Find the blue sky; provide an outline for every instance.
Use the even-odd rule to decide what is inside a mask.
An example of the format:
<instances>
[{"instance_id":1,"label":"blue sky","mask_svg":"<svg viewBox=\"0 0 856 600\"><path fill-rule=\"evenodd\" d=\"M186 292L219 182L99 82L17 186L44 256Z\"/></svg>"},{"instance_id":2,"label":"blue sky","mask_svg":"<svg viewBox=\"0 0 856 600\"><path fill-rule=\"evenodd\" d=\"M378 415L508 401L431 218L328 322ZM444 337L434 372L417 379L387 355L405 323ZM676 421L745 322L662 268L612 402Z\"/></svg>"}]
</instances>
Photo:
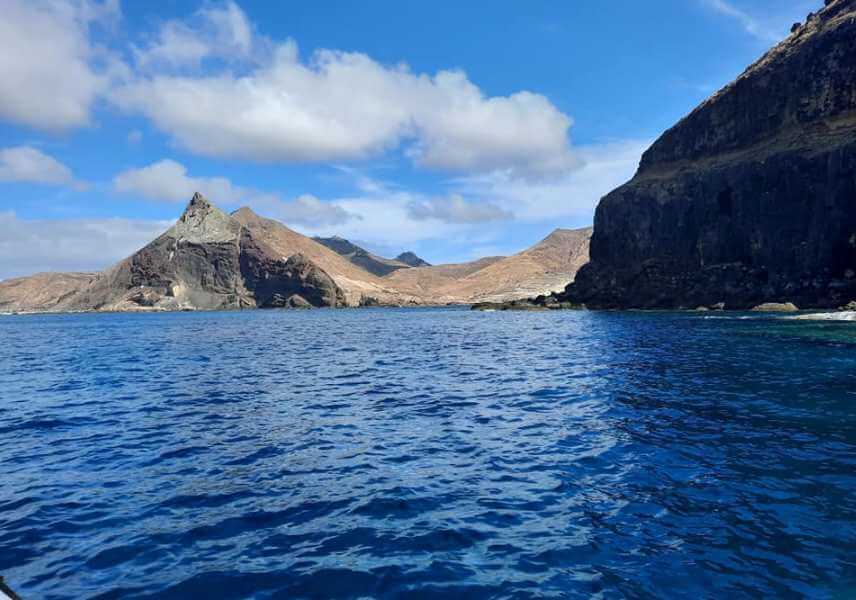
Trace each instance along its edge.
<instances>
[{"instance_id":1,"label":"blue sky","mask_svg":"<svg viewBox=\"0 0 856 600\"><path fill-rule=\"evenodd\" d=\"M227 211L246 204L309 235L340 234L388 256L410 248L434 263L521 251L557 227L589 226L597 199L633 175L642 151L652 140L787 34L790 25L821 5L821 0L655 0L490 2L343 1L296 2L0 0L0 278L47 270L96 270L124 257L168 226L197 188Z\"/></svg>"}]
</instances>

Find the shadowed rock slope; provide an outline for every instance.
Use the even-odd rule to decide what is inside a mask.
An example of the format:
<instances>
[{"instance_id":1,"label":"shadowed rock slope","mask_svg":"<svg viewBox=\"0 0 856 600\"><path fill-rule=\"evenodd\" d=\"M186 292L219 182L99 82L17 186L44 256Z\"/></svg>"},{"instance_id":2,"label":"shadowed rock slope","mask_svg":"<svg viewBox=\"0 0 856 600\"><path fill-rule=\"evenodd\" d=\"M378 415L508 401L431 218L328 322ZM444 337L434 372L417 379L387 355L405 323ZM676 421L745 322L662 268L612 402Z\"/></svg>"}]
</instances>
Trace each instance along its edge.
<instances>
[{"instance_id":1,"label":"shadowed rock slope","mask_svg":"<svg viewBox=\"0 0 856 600\"><path fill-rule=\"evenodd\" d=\"M424 267L431 266L431 264L421 258L411 251L407 251L402 253L395 257L395 261L403 263L411 267Z\"/></svg>"},{"instance_id":2,"label":"shadowed rock slope","mask_svg":"<svg viewBox=\"0 0 856 600\"><path fill-rule=\"evenodd\" d=\"M561 297L593 307L692 307L724 302L727 308L746 308L765 302L795 302L799 307L836 306L856 297L856 0L827 0L826 6L721 91L714 95L656 141L643 157L638 172L630 182L604 197L597 208L590 262Z\"/></svg>"},{"instance_id":3,"label":"shadowed rock slope","mask_svg":"<svg viewBox=\"0 0 856 600\"><path fill-rule=\"evenodd\" d=\"M326 238L316 237L312 239L344 257L350 262L360 267L371 274L382 277L396 270L412 266L396 260L387 259L376 255L353 243L346 239L336 236Z\"/></svg>"},{"instance_id":4,"label":"shadowed rock slope","mask_svg":"<svg viewBox=\"0 0 856 600\"><path fill-rule=\"evenodd\" d=\"M296 232L277 221L259 216L246 206L233 213L233 218L280 256L287 257L297 253L301 254L325 271L335 282L345 295L347 306L386 304L390 305L420 303L422 299L411 294L401 292L385 280L352 263L346 258L314 240Z\"/></svg>"}]
</instances>

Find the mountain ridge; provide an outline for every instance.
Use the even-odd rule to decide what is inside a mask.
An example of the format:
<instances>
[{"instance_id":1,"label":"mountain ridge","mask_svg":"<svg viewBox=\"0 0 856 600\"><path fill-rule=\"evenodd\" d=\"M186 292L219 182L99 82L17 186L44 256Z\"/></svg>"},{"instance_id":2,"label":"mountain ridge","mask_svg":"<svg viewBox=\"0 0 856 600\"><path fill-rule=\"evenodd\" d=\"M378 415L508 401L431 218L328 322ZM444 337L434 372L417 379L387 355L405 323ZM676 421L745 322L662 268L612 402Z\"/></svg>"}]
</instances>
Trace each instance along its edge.
<instances>
[{"instance_id":1,"label":"mountain ridge","mask_svg":"<svg viewBox=\"0 0 856 600\"><path fill-rule=\"evenodd\" d=\"M383 277L375 275L322 244L291 229L277 221L260 216L246 206L227 214L196 192L177 221L143 248L99 273L49 273L0 282L0 312L212 310L272 307L411 305L466 304L483 297L514 299L528 296L531 292L556 291L572 279L588 253L588 230L557 230L533 247L510 257L488 257L467 263L415 267L404 265Z\"/></svg>"}]
</instances>

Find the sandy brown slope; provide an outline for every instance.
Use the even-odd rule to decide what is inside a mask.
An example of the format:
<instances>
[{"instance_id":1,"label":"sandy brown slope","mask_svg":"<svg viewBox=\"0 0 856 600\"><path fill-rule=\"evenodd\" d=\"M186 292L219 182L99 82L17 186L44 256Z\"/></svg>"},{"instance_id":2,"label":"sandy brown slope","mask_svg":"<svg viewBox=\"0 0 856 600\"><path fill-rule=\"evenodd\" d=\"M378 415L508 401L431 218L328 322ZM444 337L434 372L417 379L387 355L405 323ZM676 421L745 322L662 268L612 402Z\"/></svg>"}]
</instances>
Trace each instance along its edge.
<instances>
[{"instance_id":1,"label":"sandy brown slope","mask_svg":"<svg viewBox=\"0 0 856 600\"><path fill-rule=\"evenodd\" d=\"M561 290L573 279L578 269L588 261L588 244L591 234L591 228L574 230L557 229L546 238L531 248L509 257L490 257L467 263L416 268L397 271L383 279L402 291L421 296L428 303L463 303L488 301L495 302L526 298Z\"/></svg>"},{"instance_id":2,"label":"sandy brown slope","mask_svg":"<svg viewBox=\"0 0 856 600\"><path fill-rule=\"evenodd\" d=\"M577 230L558 229L536 245L524 251L496 262L461 279L453 288L452 293L467 302L498 302L532 297L561 290L574 279L576 273L589 259L588 249L592 231L591 227Z\"/></svg>"},{"instance_id":3,"label":"sandy brown slope","mask_svg":"<svg viewBox=\"0 0 856 600\"><path fill-rule=\"evenodd\" d=\"M30 276L0 281L0 312L20 312L61 310L62 303L72 296L92 283L98 275L97 273L41 273Z\"/></svg>"},{"instance_id":4,"label":"sandy brown slope","mask_svg":"<svg viewBox=\"0 0 856 600\"><path fill-rule=\"evenodd\" d=\"M418 296L400 290L384 279L376 276L353 264L349 260L310 238L294 231L277 221L261 217L246 206L231 214L235 219L284 258L297 254L301 254L323 269L345 293L347 303L352 306L376 302L383 304L397 304L420 303L425 301Z\"/></svg>"},{"instance_id":5,"label":"sandy brown slope","mask_svg":"<svg viewBox=\"0 0 856 600\"><path fill-rule=\"evenodd\" d=\"M455 285L457 281L504 258L497 255L497 257L488 257L465 263L444 264L425 267L420 267L398 270L383 278L386 283L402 292L423 298L430 303L432 298L436 298L436 303L442 303L441 297L445 297L443 290ZM445 298L446 302L458 301L454 298Z\"/></svg>"}]
</instances>

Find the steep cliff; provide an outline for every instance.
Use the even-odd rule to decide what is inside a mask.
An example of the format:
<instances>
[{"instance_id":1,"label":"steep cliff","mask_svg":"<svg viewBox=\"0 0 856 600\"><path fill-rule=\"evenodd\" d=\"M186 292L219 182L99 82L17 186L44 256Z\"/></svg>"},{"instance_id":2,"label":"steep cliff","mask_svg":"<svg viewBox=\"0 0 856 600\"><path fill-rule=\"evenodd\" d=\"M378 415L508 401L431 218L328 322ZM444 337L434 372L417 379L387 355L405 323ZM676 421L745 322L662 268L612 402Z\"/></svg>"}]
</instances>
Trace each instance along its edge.
<instances>
[{"instance_id":1,"label":"steep cliff","mask_svg":"<svg viewBox=\"0 0 856 600\"><path fill-rule=\"evenodd\" d=\"M826 6L721 91L714 95L656 141L644 155L635 178L602 199L596 211L590 263L581 269L562 297L594 307L691 307L724 302L728 308L744 308L764 302L794 302L801 307L838 305L856 297L856 0L827 0Z\"/></svg>"}]
</instances>

